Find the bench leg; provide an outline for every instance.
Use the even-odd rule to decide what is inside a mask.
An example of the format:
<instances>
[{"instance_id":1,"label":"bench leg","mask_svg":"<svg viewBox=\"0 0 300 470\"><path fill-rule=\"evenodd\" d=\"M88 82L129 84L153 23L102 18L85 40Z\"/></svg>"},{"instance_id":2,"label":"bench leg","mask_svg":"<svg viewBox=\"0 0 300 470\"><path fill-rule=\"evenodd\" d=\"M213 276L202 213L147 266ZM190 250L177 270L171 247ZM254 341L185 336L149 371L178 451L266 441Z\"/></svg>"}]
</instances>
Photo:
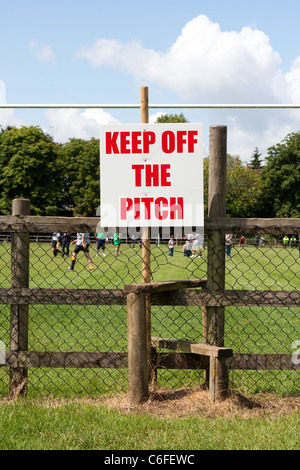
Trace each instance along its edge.
<instances>
[{"instance_id":1,"label":"bench leg","mask_svg":"<svg viewBox=\"0 0 300 470\"><path fill-rule=\"evenodd\" d=\"M209 395L212 401L223 400L228 396L229 374L229 365L232 358L231 357L221 358L210 355L209 382Z\"/></svg>"}]
</instances>

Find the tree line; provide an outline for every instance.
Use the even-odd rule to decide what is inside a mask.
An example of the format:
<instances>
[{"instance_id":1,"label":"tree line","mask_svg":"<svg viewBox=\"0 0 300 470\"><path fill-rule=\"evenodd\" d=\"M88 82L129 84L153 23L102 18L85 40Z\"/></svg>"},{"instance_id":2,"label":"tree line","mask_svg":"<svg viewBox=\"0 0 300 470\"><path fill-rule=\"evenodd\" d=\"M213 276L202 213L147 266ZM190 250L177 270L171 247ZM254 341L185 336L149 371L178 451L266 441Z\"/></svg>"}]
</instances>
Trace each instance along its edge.
<instances>
[{"instance_id":1,"label":"tree line","mask_svg":"<svg viewBox=\"0 0 300 470\"><path fill-rule=\"evenodd\" d=\"M86 140L71 137L66 143L58 144L38 126L24 126L20 128L12 127L0 128L0 214L11 214L12 199L20 197L29 198L31 202L31 215L66 216L95 216L100 203L100 140L93 138ZM300 132L288 134L283 141L269 148L263 165L261 161L259 150L255 148L248 165L244 164L238 156L227 155L227 217L300 217ZM204 189L205 215L207 215L207 208L209 157L204 159ZM187 122L183 115L165 115L156 122Z\"/></svg>"}]
</instances>

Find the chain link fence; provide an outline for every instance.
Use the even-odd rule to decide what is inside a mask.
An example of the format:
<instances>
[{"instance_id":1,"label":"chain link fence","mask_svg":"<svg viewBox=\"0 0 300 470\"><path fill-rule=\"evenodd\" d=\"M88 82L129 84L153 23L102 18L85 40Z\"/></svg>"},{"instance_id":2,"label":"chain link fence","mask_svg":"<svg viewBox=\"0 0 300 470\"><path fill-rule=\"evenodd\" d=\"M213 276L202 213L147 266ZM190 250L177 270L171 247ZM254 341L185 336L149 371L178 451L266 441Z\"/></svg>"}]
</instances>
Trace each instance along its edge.
<instances>
[{"instance_id":1,"label":"chain link fence","mask_svg":"<svg viewBox=\"0 0 300 470\"><path fill-rule=\"evenodd\" d=\"M95 233L90 232L89 256L83 251L76 252L76 262L72 264L76 244L64 244L62 238L58 242L46 225L39 233L24 227L21 235L18 225L0 232L0 337L2 348L10 352L10 367L13 362L14 324L14 308L24 308L23 316L29 336L21 349L30 351L48 354L49 364L34 362L32 354L26 385L28 396L94 396L128 390L128 371L126 367L127 337L127 316L126 301L121 292L125 284L141 283L142 252L141 239L132 239L124 234L117 250L112 234L107 234L104 247L99 246ZM257 227L249 233L234 233L231 244L225 253L225 292L220 303L225 309L223 344L233 349L234 357L230 370L229 388L252 393L260 391L284 394L299 394L299 375L300 325L299 321L300 249L300 236L295 228L286 226L281 233ZM175 238L172 251L168 245L168 239L151 239L151 282L173 281L183 279L202 279L207 277L207 236L199 249L186 251L187 233L185 238ZM151 305L151 336L201 343L205 335L203 305L194 299L192 290L186 289L185 301L176 305ZM205 372L201 370L157 369L157 385L169 388L203 385ZM12 370L3 361L0 370L0 396L8 396ZM28 254L13 241L16 235L30 241ZM13 270L16 251L19 258L24 256L24 266L19 265L18 271ZM89 292L99 291L98 301L89 300ZM70 235L72 241L76 241L76 231ZM60 292L68 292L62 301ZM243 298L250 294L248 305ZM96 353L102 352L101 362ZM43 299L38 293L43 288ZM63 360L58 352L64 352ZM22 370L20 359L17 365ZM15 293L18 288L18 298Z\"/></svg>"}]
</instances>

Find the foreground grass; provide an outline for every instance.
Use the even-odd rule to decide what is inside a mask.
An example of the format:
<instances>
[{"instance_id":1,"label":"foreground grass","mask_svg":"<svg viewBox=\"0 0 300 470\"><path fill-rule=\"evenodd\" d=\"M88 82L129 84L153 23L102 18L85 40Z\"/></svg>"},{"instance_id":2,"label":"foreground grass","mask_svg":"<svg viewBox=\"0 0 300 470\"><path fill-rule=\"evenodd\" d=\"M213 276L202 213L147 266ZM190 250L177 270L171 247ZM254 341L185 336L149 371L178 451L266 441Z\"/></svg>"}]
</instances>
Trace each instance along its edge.
<instances>
[{"instance_id":1,"label":"foreground grass","mask_svg":"<svg viewBox=\"0 0 300 470\"><path fill-rule=\"evenodd\" d=\"M214 419L203 417L188 417L176 419L155 417L145 414L125 414L99 403L69 402L58 402L18 400L14 402L0 402L0 427L1 435L0 450L255 450L299 450L299 422L300 412L282 416L266 416L250 418L230 418L218 417Z\"/></svg>"}]
</instances>

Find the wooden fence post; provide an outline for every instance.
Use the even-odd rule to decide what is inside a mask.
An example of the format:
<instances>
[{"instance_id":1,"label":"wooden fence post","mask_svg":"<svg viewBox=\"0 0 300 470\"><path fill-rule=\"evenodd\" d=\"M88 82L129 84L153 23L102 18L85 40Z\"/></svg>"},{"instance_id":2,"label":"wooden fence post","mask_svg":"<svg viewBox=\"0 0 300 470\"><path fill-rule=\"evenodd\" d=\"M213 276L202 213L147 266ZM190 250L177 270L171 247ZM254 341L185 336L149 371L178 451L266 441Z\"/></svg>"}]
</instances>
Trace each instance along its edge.
<instances>
[{"instance_id":1,"label":"wooden fence post","mask_svg":"<svg viewBox=\"0 0 300 470\"><path fill-rule=\"evenodd\" d=\"M209 133L209 180L208 203L208 218L215 218L226 217L226 196L227 174L227 126L210 126ZM208 239L207 278L207 290L211 293L225 290L225 241L224 234L217 232L208 232ZM221 347L224 347L224 307L203 307L203 342ZM212 383L220 383L217 377L206 377L206 383L212 385ZM224 369L214 364L210 374L217 374L219 370Z\"/></svg>"},{"instance_id":2,"label":"wooden fence post","mask_svg":"<svg viewBox=\"0 0 300 470\"><path fill-rule=\"evenodd\" d=\"M142 283L149 283L151 279L150 260L151 251L150 238L150 228L146 227L142 227ZM152 361L151 333L151 298L150 294L146 294L146 325L147 347L148 369L149 381L152 381L152 369L151 365ZM148 92L148 87L143 86L140 90L140 115L141 123L147 124L149 121Z\"/></svg>"},{"instance_id":3,"label":"wooden fence post","mask_svg":"<svg viewBox=\"0 0 300 470\"><path fill-rule=\"evenodd\" d=\"M29 288L29 246L30 236L27 230L21 228L12 233L11 248L11 288ZM29 306L22 304L13 304L11 307L10 332L10 349L15 352L26 351L28 348L28 314ZM27 367L22 366L18 363L15 367L10 367L10 396L22 395L26 395L27 391L27 383L28 371ZM12 215L17 217L24 215L30 215L30 201L27 199L14 199L12 202Z\"/></svg>"},{"instance_id":4,"label":"wooden fence post","mask_svg":"<svg viewBox=\"0 0 300 470\"><path fill-rule=\"evenodd\" d=\"M131 293L127 295L127 312L128 334L128 361L129 383L130 406L136 406L146 401L149 395L148 384L148 370L147 349L146 326L146 296L142 293Z\"/></svg>"}]
</instances>

